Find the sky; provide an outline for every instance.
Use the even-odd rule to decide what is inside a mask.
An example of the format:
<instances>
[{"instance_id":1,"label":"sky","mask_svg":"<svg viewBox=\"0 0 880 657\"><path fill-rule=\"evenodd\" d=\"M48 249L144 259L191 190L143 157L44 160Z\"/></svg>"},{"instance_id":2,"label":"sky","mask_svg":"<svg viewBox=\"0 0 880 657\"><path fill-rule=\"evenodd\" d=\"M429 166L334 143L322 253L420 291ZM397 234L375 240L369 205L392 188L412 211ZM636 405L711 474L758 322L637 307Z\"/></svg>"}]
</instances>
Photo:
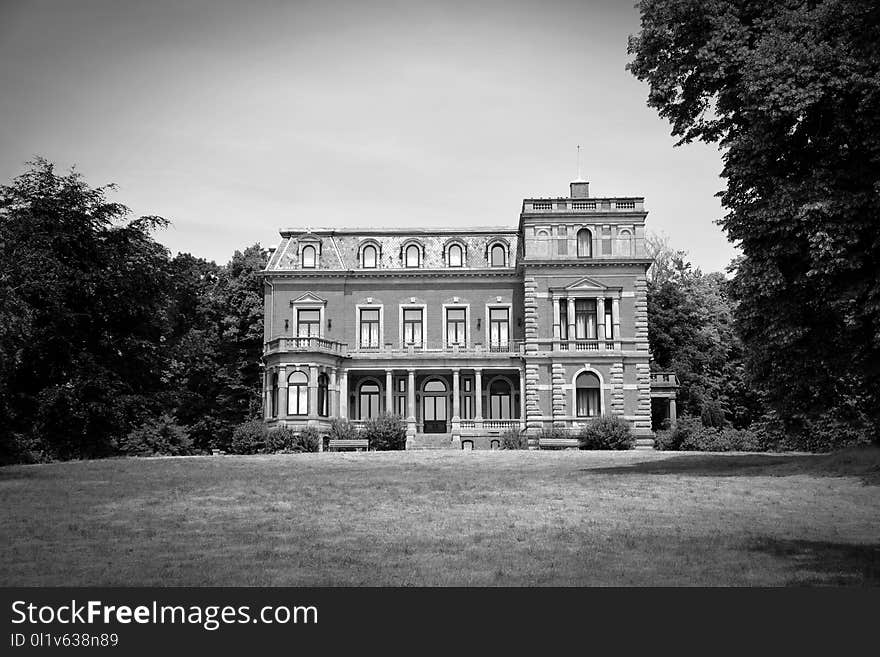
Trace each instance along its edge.
<instances>
[{"instance_id":1,"label":"sky","mask_svg":"<svg viewBox=\"0 0 880 657\"><path fill-rule=\"evenodd\" d=\"M135 215L157 214L173 223L155 236L174 253L187 252L222 263L249 244L277 245L281 227L516 226L523 197L568 196L568 183L577 176L577 145L581 145L581 168L594 196L645 196L648 231L664 235L705 271L723 270L735 253L715 221L724 214L715 194L722 189L720 152L713 145L695 144L675 148L669 125L645 104L649 89L625 70L627 37L640 29L634 0L463 2L410 0L402 2L345 1L103 0L0 0L0 181L7 182L24 171L28 160L41 155L65 171L74 165L90 185L118 184L114 199L129 206Z\"/></svg>"}]
</instances>

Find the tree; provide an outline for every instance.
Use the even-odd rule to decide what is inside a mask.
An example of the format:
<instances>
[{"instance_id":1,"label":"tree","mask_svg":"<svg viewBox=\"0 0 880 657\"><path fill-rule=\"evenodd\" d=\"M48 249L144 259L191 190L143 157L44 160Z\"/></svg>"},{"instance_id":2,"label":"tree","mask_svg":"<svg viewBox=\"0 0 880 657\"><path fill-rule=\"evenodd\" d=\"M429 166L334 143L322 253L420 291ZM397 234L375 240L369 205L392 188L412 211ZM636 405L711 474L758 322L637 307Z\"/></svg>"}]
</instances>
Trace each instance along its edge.
<instances>
[{"instance_id":1,"label":"tree","mask_svg":"<svg viewBox=\"0 0 880 657\"><path fill-rule=\"evenodd\" d=\"M648 104L669 120L679 145L696 140L720 144L727 187L720 195L727 213L719 223L744 254L733 270L732 296L737 300L735 316L749 374L792 433L805 433L823 425L844 423L876 436L880 433L880 263L880 48L880 6L872 0L821 0L775 3L746 0L641 0L641 33L630 38L631 72L650 86Z\"/></svg>"},{"instance_id":2,"label":"tree","mask_svg":"<svg viewBox=\"0 0 880 657\"><path fill-rule=\"evenodd\" d=\"M165 325L166 250L149 236L151 231L166 224L163 218L150 216L131 219L127 207L106 199L113 186L90 188L75 171L59 176L51 163L37 158L22 175L0 189L0 396L0 443L4 459L19 458L22 448L62 458L99 456L113 452L115 439L124 435L142 418L157 411L156 394L162 386L161 342Z\"/></svg>"}]
</instances>

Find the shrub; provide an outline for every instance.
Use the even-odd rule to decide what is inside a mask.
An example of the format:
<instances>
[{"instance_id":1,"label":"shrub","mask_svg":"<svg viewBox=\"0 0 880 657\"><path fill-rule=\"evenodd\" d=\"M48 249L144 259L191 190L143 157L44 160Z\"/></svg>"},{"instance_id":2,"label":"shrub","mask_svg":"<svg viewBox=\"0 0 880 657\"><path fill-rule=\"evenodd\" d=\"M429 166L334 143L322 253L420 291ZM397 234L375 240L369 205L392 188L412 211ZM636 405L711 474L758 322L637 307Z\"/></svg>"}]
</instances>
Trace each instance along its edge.
<instances>
[{"instance_id":1,"label":"shrub","mask_svg":"<svg viewBox=\"0 0 880 657\"><path fill-rule=\"evenodd\" d=\"M163 414L157 418L149 420L139 427L131 431L119 441L118 448L121 453L134 456L183 455L192 453L193 444L186 429L177 423L176 419L170 414Z\"/></svg>"},{"instance_id":2,"label":"shrub","mask_svg":"<svg viewBox=\"0 0 880 657\"><path fill-rule=\"evenodd\" d=\"M765 451L775 444L776 437L765 431L762 425L757 424L745 429L737 429L729 427L704 427L702 420L687 416L682 416L671 430L658 433L655 445L657 449L668 450L725 452L736 451Z\"/></svg>"},{"instance_id":3,"label":"shrub","mask_svg":"<svg viewBox=\"0 0 880 657\"><path fill-rule=\"evenodd\" d=\"M300 432L295 435L292 452L317 452L321 441L322 437L318 430L313 427L305 427Z\"/></svg>"},{"instance_id":4,"label":"shrub","mask_svg":"<svg viewBox=\"0 0 880 657\"><path fill-rule=\"evenodd\" d=\"M370 418L365 422L360 436L369 440L369 449L384 451L405 449L406 439L406 425L400 416L383 413L374 418Z\"/></svg>"},{"instance_id":5,"label":"shrub","mask_svg":"<svg viewBox=\"0 0 880 657\"><path fill-rule=\"evenodd\" d=\"M230 445L230 452L234 454L252 454L263 453L267 450L268 430L265 424L260 420L251 420L242 423L234 428Z\"/></svg>"},{"instance_id":6,"label":"shrub","mask_svg":"<svg viewBox=\"0 0 880 657\"><path fill-rule=\"evenodd\" d=\"M580 449L609 450L624 450L632 448L634 441L629 423L617 416L604 416L591 421L581 428L578 434Z\"/></svg>"},{"instance_id":7,"label":"shrub","mask_svg":"<svg viewBox=\"0 0 880 657\"><path fill-rule=\"evenodd\" d=\"M347 418L333 418L331 422L329 437L333 439L340 439L345 440L358 438L359 434L357 426Z\"/></svg>"},{"instance_id":8,"label":"shrub","mask_svg":"<svg viewBox=\"0 0 880 657\"><path fill-rule=\"evenodd\" d=\"M523 450L528 449L528 437L523 431L518 428L513 428L505 431L500 437L500 448L506 450Z\"/></svg>"}]
</instances>

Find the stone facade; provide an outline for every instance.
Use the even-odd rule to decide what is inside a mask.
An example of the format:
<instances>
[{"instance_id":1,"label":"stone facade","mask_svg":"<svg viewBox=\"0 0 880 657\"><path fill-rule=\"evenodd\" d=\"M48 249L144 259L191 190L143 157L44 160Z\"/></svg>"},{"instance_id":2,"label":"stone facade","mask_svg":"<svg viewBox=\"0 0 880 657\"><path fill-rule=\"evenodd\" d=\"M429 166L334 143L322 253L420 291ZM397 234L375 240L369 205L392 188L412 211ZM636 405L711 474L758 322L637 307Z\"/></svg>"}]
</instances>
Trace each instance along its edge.
<instances>
[{"instance_id":1,"label":"stone facade","mask_svg":"<svg viewBox=\"0 0 880 657\"><path fill-rule=\"evenodd\" d=\"M645 209L642 197L591 198L586 181L575 181L569 197L524 199L518 227L458 229L341 229L283 230L265 270L264 416L268 424L326 428L334 416L358 421L387 410L406 418L409 447L497 448L501 433L510 429L524 429L535 447L542 428L575 428L601 414L614 414L630 422L642 445L651 445L651 399L646 297Z\"/></svg>"}]
</instances>

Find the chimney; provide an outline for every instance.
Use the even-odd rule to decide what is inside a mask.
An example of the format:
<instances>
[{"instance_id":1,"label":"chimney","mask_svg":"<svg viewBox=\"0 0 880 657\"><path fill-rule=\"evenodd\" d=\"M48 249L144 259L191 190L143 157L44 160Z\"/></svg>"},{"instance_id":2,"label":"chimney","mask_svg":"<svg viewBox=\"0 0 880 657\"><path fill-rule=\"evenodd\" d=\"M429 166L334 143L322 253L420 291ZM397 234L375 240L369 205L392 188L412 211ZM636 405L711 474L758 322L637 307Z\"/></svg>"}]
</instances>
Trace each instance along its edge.
<instances>
[{"instance_id":1,"label":"chimney","mask_svg":"<svg viewBox=\"0 0 880 657\"><path fill-rule=\"evenodd\" d=\"M589 198L589 182L580 178L570 183L570 190L571 198L581 199L582 198Z\"/></svg>"}]
</instances>

